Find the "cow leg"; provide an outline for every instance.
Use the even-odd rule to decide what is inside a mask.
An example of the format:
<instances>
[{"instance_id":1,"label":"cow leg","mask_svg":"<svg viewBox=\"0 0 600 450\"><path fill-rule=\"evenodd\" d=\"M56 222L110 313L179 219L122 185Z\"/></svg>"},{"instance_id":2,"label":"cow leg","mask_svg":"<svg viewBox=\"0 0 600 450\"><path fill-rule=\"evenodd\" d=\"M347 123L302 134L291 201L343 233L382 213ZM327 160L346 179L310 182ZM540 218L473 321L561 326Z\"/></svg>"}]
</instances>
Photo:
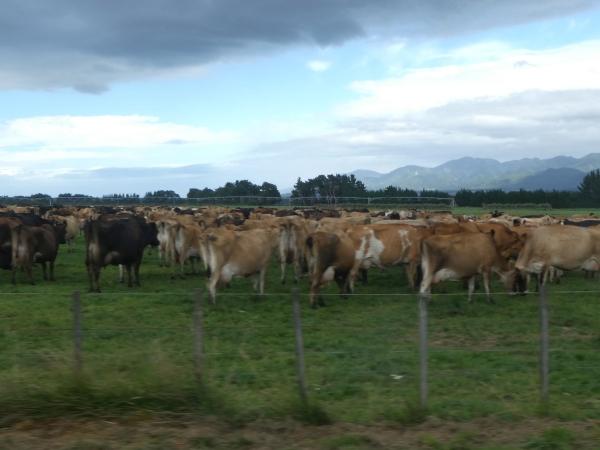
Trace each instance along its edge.
<instances>
[{"instance_id":1,"label":"cow leg","mask_svg":"<svg viewBox=\"0 0 600 450\"><path fill-rule=\"evenodd\" d=\"M132 278L132 265L130 264L126 264L127 278L127 284L129 288L133 287Z\"/></svg>"},{"instance_id":2,"label":"cow leg","mask_svg":"<svg viewBox=\"0 0 600 450\"><path fill-rule=\"evenodd\" d=\"M490 285L491 271L487 270L483 272L483 281L484 287L486 294L487 301L491 304L495 303L491 296L490 291Z\"/></svg>"},{"instance_id":3,"label":"cow leg","mask_svg":"<svg viewBox=\"0 0 600 450\"><path fill-rule=\"evenodd\" d=\"M95 267L97 266L93 267L93 275L94 287L93 291L98 292L98 294L101 290L100 289L99 281L100 271L100 267Z\"/></svg>"},{"instance_id":4,"label":"cow leg","mask_svg":"<svg viewBox=\"0 0 600 450\"><path fill-rule=\"evenodd\" d=\"M29 283L33 285L35 284L33 277L32 269L32 265L31 264L27 264L25 268L25 271L27 275Z\"/></svg>"},{"instance_id":5,"label":"cow leg","mask_svg":"<svg viewBox=\"0 0 600 450\"><path fill-rule=\"evenodd\" d=\"M262 295L264 294L265 279L266 271L266 267L263 267L259 273L258 277L259 283L259 294Z\"/></svg>"},{"instance_id":6,"label":"cow leg","mask_svg":"<svg viewBox=\"0 0 600 450\"><path fill-rule=\"evenodd\" d=\"M180 277L181 279L185 279L185 268L186 258L181 257L180 260Z\"/></svg>"},{"instance_id":7,"label":"cow leg","mask_svg":"<svg viewBox=\"0 0 600 450\"><path fill-rule=\"evenodd\" d=\"M416 286L417 265L414 261L410 261L405 270L407 278L407 280L411 290L414 291Z\"/></svg>"},{"instance_id":8,"label":"cow leg","mask_svg":"<svg viewBox=\"0 0 600 450\"><path fill-rule=\"evenodd\" d=\"M89 291L92 292L94 291L94 279L92 267L89 263L86 263L87 270L89 283Z\"/></svg>"},{"instance_id":9,"label":"cow leg","mask_svg":"<svg viewBox=\"0 0 600 450\"><path fill-rule=\"evenodd\" d=\"M468 303L472 303L472 298L475 287L476 276L473 276L468 279Z\"/></svg>"},{"instance_id":10,"label":"cow leg","mask_svg":"<svg viewBox=\"0 0 600 450\"><path fill-rule=\"evenodd\" d=\"M208 282L208 286L207 287L209 291L209 295L213 304L216 304L216 287L219 281L219 274L217 271L213 271Z\"/></svg>"},{"instance_id":11,"label":"cow leg","mask_svg":"<svg viewBox=\"0 0 600 450\"><path fill-rule=\"evenodd\" d=\"M48 280L47 266L45 261L40 263L41 264L43 276L43 280L46 281Z\"/></svg>"},{"instance_id":12,"label":"cow leg","mask_svg":"<svg viewBox=\"0 0 600 450\"><path fill-rule=\"evenodd\" d=\"M286 282L286 270L287 264L286 255L282 254L280 254L280 265L281 277L280 275L281 284L285 284Z\"/></svg>"},{"instance_id":13,"label":"cow leg","mask_svg":"<svg viewBox=\"0 0 600 450\"><path fill-rule=\"evenodd\" d=\"M165 259L164 251L164 247L162 243L160 245L159 243L158 253L159 267L163 267L164 265L164 257Z\"/></svg>"},{"instance_id":14,"label":"cow leg","mask_svg":"<svg viewBox=\"0 0 600 450\"><path fill-rule=\"evenodd\" d=\"M296 252L294 259L294 282L296 285L299 281L302 275L302 266L300 258L298 254Z\"/></svg>"},{"instance_id":15,"label":"cow leg","mask_svg":"<svg viewBox=\"0 0 600 450\"><path fill-rule=\"evenodd\" d=\"M134 282L137 287L138 287L142 286L140 284L139 269L140 270L141 261L137 261L134 265L133 267L134 271Z\"/></svg>"},{"instance_id":16,"label":"cow leg","mask_svg":"<svg viewBox=\"0 0 600 450\"><path fill-rule=\"evenodd\" d=\"M119 269L119 281L120 283L124 283L124 266L121 264L120 263L118 267Z\"/></svg>"},{"instance_id":17,"label":"cow leg","mask_svg":"<svg viewBox=\"0 0 600 450\"><path fill-rule=\"evenodd\" d=\"M320 276L314 275L311 284L309 296L309 301L311 308L315 309L318 307L317 302L321 300L319 295L320 293L320 280L321 274L316 274Z\"/></svg>"},{"instance_id":18,"label":"cow leg","mask_svg":"<svg viewBox=\"0 0 600 450\"><path fill-rule=\"evenodd\" d=\"M424 296L430 297L431 292L431 288L433 280L433 272L426 269L423 270L423 278L420 285L420 289L419 291L421 295L426 295Z\"/></svg>"},{"instance_id":19,"label":"cow leg","mask_svg":"<svg viewBox=\"0 0 600 450\"><path fill-rule=\"evenodd\" d=\"M344 277L340 275L336 275L335 277L335 281L338 286L340 290L340 296L343 298L347 299L348 297L348 289L349 291L348 282L348 277Z\"/></svg>"},{"instance_id":20,"label":"cow leg","mask_svg":"<svg viewBox=\"0 0 600 450\"><path fill-rule=\"evenodd\" d=\"M359 270L360 278L361 282L363 285L367 285L368 283L368 270L363 268L362 268L360 269Z\"/></svg>"}]
</instances>

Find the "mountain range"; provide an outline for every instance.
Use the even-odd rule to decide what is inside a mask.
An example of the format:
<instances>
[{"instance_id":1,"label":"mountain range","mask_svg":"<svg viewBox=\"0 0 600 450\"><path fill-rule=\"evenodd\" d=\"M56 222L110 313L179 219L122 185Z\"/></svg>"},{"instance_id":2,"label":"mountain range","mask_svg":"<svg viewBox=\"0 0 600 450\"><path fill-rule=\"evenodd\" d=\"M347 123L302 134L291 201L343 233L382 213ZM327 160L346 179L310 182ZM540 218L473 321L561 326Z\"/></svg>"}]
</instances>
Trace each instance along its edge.
<instances>
[{"instance_id":1,"label":"mountain range","mask_svg":"<svg viewBox=\"0 0 600 450\"><path fill-rule=\"evenodd\" d=\"M399 187L419 190L424 189L434 189L452 192L462 189L491 189L516 190L521 189L532 190L539 189L576 191L584 176L591 170L600 168L600 153L592 153L580 158L565 156L559 156L547 159L529 158L501 162L494 159L469 157L452 160L432 168L413 165L404 166L387 173L381 173L369 170L357 170L352 173L370 189L381 189L391 185Z\"/></svg>"}]
</instances>

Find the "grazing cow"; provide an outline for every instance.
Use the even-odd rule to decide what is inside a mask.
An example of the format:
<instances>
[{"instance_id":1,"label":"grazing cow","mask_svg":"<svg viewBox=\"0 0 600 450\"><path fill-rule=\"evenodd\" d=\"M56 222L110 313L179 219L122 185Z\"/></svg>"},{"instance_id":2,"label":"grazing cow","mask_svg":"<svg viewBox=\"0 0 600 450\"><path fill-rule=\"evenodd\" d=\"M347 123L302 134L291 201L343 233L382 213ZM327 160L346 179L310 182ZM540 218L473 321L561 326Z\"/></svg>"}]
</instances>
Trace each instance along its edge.
<instances>
[{"instance_id":1,"label":"grazing cow","mask_svg":"<svg viewBox=\"0 0 600 450\"><path fill-rule=\"evenodd\" d=\"M12 228L21 224L18 219L6 217L0 217L0 268L6 270L12 270Z\"/></svg>"},{"instance_id":2,"label":"grazing cow","mask_svg":"<svg viewBox=\"0 0 600 450\"><path fill-rule=\"evenodd\" d=\"M492 302L489 285L492 271L498 273L508 289L512 289L514 278L514 271L509 266L507 259L500 254L493 239L492 234L484 233L460 233L449 235L435 235L422 240L421 263L423 278L420 290L421 294L430 294L432 285L448 279L457 280L468 280L468 299L471 303L477 275L482 274L484 287L488 301Z\"/></svg>"},{"instance_id":3,"label":"grazing cow","mask_svg":"<svg viewBox=\"0 0 600 450\"><path fill-rule=\"evenodd\" d=\"M208 283L208 288L212 302L216 304L216 292L217 286L228 283L236 276L246 277L255 275L254 288L259 294L264 294L265 273L273 251L278 242L278 231L271 229L257 229L238 231L221 228L207 234L206 238L208 250L209 269L211 273Z\"/></svg>"},{"instance_id":4,"label":"grazing cow","mask_svg":"<svg viewBox=\"0 0 600 450\"><path fill-rule=\"evenodd\" d=\"M533 229L528 234L524 247L519 256L515 265L518 270L528 273L537 274L539 282L544 284L553 268L566 271L582 269L591 272L596 272L600 270L600 229L593 227L586 228L568 225L551 225Z\"/></svg>"},{"instance_id":5,"label":"grazing cow","mask_svg":"<svg viewBox=\"0 0 600 450\"><path fill-rule=\"evenodd\" d=\"M35 239L33 234L28 226L21 224L19 224L11 228L12 269L12 283L16 284L16 273L19 268L24 270L30 283L34 284L32 272L32 265L35 243Z\"/></svg>"},{"instance_id":6,"label":"grazing cow","mask_svg":"<svg viewBox=\"0 0 600 450\"><path fill-rule=\"evenodd\" d=\"M12 228L11 244L12 252L12 283L16 284L16 273L19 268L26 272L30 284L34 284L32 272L32 267L34 263L40 263L43 271L43 279L54 281L54 264L58 251L58 240L57 232L50 224L45 224L41 226L30 226L19 224ZM47 263L49 266L49 278L48 275L48 270Z\"/></svg>"},{"instance_id":7,"label":"grazing cow","mask_svg":"<svg viewBox=\"0 0 600 450\"><path fill-rule=\"evenodd\" d=\"M485 233L489 233L493 232L492 236L495 243L502 256L507 258L516 259L524 245L524 241L518 232L512 230L504 224L500 223L478 222L476 224L478 231Z\"/></svg>"},{"instance_id":8,"label":"grazing cow","mask_svg":"<svg viewBox=\"0 0 600 450\"><path fill-rule=\"evenodd\" d=\"M174 252L174 245L173 226L178 223L174 220L162 219L155 222L157 230L157 239L159 243L158 249L159 265L160 267L167 266L174 258L173 254Z\"/></svg>"},{"instance_id":9,"label":"grazing cow","mask_svg":"<svg viewBox=\"0 0 600 450\"><path fill-rule=\"evenodd\" d=\"M196 224L187 224L177 223L172 225L170 231L173 241L172 248L173 263L180 266L180 275L183 279L185 275L184 270L184 263L189 260L192 267L192 274L196 273L194 262L202 258L206 267L208 257L203 238L204 229L200 226Z\"/></svg>"},{"instance_id":10,"label":"grazing cow","mask_svg":"<svg viewBox=\"0 0 600 450\"><path fill-rule=\"evenodd\" d=\"M279 247L279 256L281 272L281 283L285 285L286 277L286 270L287 264L293 264L294 270L294 282L297 283L302 275L307 269L306 252L307 254L306 243L306 239L309 233L316 228L316 222L307 221L296 215L295 216L281 217L280 222Z\"/></svg>"},{"instance_id":11,"label":"grazing cow","mask_svg":"<svg viewBox=\"0 0 600 450\"><path fill-rule=\"evenodd\" d=\"M311 281L309 298L311 307L324 306L324 302L320 294L320 289L329 282L335 280L339 287L341 295L345 295L353 291L353 284L352 271L356 264L357 251L359 251L361 244L356 245L355 241L343 231L333 232L318 231L310 234L306 240L306 245L308 252L308 262Z\"/></svg>"},{"instance_id":12,"label":"grazing cow","mask_svg":"<svg viewBox=\"0 0 600 450\"><path fill-rule=\"evenodd\" d=\"M351 274L353 280L359 269L366 270L373 266L383 269L384 268L399 265L407 265L406 273L409 284L412 289L416 287L418 275L418 266L420 262L421 241L433 233L431 229L424 227L415 227L410 225L378 223L361 227L355 227L345 230L356 244L362 239L363 247L356 254L355 265Z\"/></svg>"},{"instance_id":13,"label":"grazing cow","mask_svg":"<svg viewBox=\"0 0 600 450\"><path fill-rule=\"evenodd\" d=\"M152 223L148 224L144 219L134 216L123 218L102 216L97 219L86 222L84 226L84 232L86 244L86 263L90 285L90 291L100 292L99 277L101 268L107 265L123 265L127 271L129 288L133 285L132 280L132 268L134 273L135 283L139 287L139 271L145 247L149 245L158 245L156 225Z\"/></svg>"},{"instance_id":14,"label":"grazing cow","mask_svg":"<svg viewBox=\"0 0 600 450\"><path fill-rule=\"evenodd\" d=\"M74 241L79 234L81 229L81 224L78 218L72 215L67 216L52 216L56 219L63 222L65 226L65 239L67 246L67 251L72 253L72 246Z\"/></svg>"}]
</instances>

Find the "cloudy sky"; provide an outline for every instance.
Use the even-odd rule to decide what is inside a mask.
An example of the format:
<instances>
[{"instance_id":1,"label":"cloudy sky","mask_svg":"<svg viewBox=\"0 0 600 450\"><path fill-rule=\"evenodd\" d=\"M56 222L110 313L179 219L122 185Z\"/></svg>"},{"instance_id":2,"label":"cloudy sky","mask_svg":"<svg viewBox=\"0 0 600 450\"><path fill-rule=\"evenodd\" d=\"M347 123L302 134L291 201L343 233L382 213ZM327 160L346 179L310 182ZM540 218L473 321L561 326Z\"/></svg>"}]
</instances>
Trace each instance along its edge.
<instances>
[{"instance_id":1,"label":"cloudy sky","mask_svg":"<svg viewBox=\"0 0 600 450\"><path fill-rule=\"evenodd\" d=\"M185 195L189 187L214 187L239 178L276 183L283 190L292 186L298 176L305 178L323 173L369 169L385 172L406 164L433 166L460 156L492 157L503 161L525 157L578 156L600 151L600 1L587 0L378 0L178 0L4 0L0 19L0 195L72 192L95 194L173 189Z\"/></svg>"}]
</instances>

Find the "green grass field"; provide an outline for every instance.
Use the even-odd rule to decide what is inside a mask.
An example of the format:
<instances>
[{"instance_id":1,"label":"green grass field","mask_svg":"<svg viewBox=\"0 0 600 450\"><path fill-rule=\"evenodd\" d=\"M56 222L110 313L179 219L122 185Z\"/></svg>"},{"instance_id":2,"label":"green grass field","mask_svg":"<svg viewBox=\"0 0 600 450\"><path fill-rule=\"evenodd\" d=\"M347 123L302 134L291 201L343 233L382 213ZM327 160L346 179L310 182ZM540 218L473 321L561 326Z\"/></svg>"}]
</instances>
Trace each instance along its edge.
<instances>
[{"instance_id":1,"label":"green grass field","mask_svg":"<svg viewBox=\"0 0 600 450\"><path fill-rule=\"evenodd\" d=\"M170 279L171 269L158 267L156 253L146 256L141 271L142 288L129 288L118 283L116 267L103 270L101 277L103 294L88 294L82 238L72 254L61 248L56 269L57 282L42 282L40 269L35 271L37 285L29 286L21 276L16 287L9 284L9 272L2 273L0 321L0 425L11 428L25 420L111 420L126 417L212 418L220 423L236 426L295 419L302 423L345 423L355 427L416 427L425 434L445 424L458 424L456 429L485 421L487 427L511 430L531 421L567 430L566 447L544 446L543 425L535 436L520 434L516 442L534 448L592 448L600 434L600 281L584 278L580 273L567 274L560 285L550 286L551 379L549 407L542 412L538 400L538 311L536 295L520 296L495 295L496 304L487 304L481 295L470 305L459 283L449 283L437 287L430 308L430 406L426 416L418 409L417 297L409 291L402 268L385 271L371 270L368 286L357 284L356 296L341 300L334 285L325 290L328 306L315 311L307 307L308 280L300 282L310 408L300 408L297 393L290 287L279 284L279 269L274 261L269 273L265 298L253 296L249 279L235 279L230 288L220 291L216 306L205 304L205 385L199 387L194 377L192 312L194 289L204 286L204 277L188 275L185 279ZM83 377L73 377L71 292L81 290L84 309ZM338 442L330 436L318 445L324 448L378 448L362 441ZM522 448L507 446L443 446L446 441L432 438L418 443L420 448Z\"/></svg>"}]
</instances>

